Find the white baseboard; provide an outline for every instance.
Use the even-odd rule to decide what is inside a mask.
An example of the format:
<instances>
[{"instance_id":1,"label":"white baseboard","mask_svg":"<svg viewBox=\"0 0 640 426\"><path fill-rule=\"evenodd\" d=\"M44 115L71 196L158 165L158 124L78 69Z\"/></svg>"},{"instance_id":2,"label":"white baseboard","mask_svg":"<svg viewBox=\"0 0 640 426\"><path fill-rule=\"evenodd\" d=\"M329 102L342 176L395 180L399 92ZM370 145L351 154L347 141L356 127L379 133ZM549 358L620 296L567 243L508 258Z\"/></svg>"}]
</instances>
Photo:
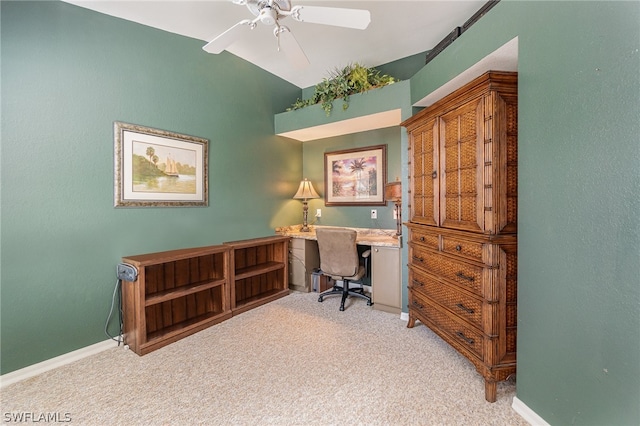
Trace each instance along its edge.
<instances>
[{"instance_id":1,"label":"white baseboard","mask_svg":"<svg viewBox=\"0 0 640 426\"><path fill-rule=\"evenodd\" d=\"M93 355L116 346L117 342L113 340L106 340L59 356L18 370L0 376L0 388L35 376L89 356Z\"/></svg>"},{"instance_id":2,"label":"white baseboard","mask_svg":"<svg viewBox=\"0 0 640 426\"><path fill-rule=\"evenodd\" d=\"M512 407L513 409L530 424L533 426L551 426L545 420L532 410L529 407L516 397L513 398Z\"/></svg>"},{"instance_id":3,"label":"white baseboard","mask_svg":"<svg viewBox=\"0 0 640 426\"><path fill-rule=\"evenodd\" d=\"M404 312L401 312L400 319L404 321L408 322L409 318L409 314Z\"/></svg>"}]
</instances>

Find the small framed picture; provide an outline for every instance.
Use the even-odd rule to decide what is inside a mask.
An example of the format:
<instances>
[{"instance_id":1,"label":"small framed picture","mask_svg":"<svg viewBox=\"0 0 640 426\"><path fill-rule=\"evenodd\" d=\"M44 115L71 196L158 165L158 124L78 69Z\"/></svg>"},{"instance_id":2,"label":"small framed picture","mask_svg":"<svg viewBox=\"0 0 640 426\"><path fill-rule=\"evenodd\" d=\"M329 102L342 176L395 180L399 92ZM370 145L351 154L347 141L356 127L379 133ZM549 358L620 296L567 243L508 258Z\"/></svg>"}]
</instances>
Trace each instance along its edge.
<instances>
[{"instance_id":1,"label":"small framed picture","mask_svg":"<svg viewBox=\"0 0 640 426\"><path fill-rule=\"evenodd\" d=\"M327 206L385 205L384 192L384 185L386 181L386 171L387 167L386 156L386 144L361 148L330 152L326 152L324 168L325 176L325 202Z\"/></svg>"}]
</instances>

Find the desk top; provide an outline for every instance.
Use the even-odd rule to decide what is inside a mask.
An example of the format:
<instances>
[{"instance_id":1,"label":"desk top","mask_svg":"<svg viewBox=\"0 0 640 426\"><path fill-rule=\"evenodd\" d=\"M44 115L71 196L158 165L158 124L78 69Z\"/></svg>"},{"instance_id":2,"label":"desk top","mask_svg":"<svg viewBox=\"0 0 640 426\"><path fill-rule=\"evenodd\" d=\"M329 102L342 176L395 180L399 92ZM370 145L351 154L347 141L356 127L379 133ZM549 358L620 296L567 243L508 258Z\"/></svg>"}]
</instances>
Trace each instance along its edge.
<instances>
[{"instance_id":1,"label":"desk top","mask_svg":"<svg viewBox=\"0 0 640 426\"><path fill-rule=\"evenodd\" d=\"M353 229L357 231L356 243L362 245L378 246L397 247L401 247L402 243L402 236L395 236L396 230L386 229L360 228L353 228L349 227L349 229ZM293 238L316 240L316 236L315 229L322 226L309 226L310 230L309 232L300 232L300 225L293 225L295 226L282 227L276 228L276 233L280 235L289 236Z\"/></svg>"}]
</instances>

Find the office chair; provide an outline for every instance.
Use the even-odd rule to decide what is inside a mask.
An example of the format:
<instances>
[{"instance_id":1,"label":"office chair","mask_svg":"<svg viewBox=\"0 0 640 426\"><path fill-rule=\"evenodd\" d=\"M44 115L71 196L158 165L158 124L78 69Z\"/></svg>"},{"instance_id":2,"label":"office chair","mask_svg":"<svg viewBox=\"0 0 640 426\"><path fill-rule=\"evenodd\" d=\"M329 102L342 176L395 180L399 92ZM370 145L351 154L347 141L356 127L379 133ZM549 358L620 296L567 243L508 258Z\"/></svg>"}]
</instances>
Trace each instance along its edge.
<instances>
[{"instance_id":1,"label":"office chair","mask_svg":"<svg viewBox=\"0 0 640 426\"><path fill-rule=\"evenodd\" d=\"M366 274L366 268L360 262L356 241L357 232L355 230L340 228L316 228L316 233L320 257L320 268L323 274L332 278L336 283L333 288L324 292L319 295L318 302L322 302L325 296L341 294L342 298L339 311L344 311L345 302L348 296L355 296L367 300L367 305L372 306L371 298L364 293L364 289L350 287L350 282L362 279ZM370 250L366 250L361 257L367 259L370 254ZM342 286L337 285L337 281L342 281Z\"/></svg>"}]
</instances>

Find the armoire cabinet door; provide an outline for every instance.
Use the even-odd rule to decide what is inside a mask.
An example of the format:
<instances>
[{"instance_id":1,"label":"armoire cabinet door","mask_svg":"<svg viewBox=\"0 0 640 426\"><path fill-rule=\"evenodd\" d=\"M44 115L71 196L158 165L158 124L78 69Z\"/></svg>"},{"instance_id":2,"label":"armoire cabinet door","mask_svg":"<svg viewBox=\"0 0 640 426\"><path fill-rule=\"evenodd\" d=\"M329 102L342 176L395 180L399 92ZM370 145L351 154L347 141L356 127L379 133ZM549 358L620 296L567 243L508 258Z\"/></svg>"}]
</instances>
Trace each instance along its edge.
<instances>
[{"instance_id":1,"label":"armoire cabinet door","mask_svg":"<svg viewBox=\"0 0 640 426\"><path fill-rule=\"evenodd\" d=\"M482 97L474 99L455 109L441 116L439 125L440 163L440 226L456 229L478 231L484 230L483 178L484 158L484 121Z\"/></svg>"},{"instance_id":2,"label":"armoire cabinet door","mask_svg":"<svg viewBox=\"0 0 640 426\"><path fill-rule=\"evenodd\" d=\"M428 120L422 125L410 132L411 162L412 185L410 191L410 216L412 222L430 225L438 225L439 217L439 182L438 177L439 173L438 156L438 137L437 118Z\"/></svg>"}]
</instances>

